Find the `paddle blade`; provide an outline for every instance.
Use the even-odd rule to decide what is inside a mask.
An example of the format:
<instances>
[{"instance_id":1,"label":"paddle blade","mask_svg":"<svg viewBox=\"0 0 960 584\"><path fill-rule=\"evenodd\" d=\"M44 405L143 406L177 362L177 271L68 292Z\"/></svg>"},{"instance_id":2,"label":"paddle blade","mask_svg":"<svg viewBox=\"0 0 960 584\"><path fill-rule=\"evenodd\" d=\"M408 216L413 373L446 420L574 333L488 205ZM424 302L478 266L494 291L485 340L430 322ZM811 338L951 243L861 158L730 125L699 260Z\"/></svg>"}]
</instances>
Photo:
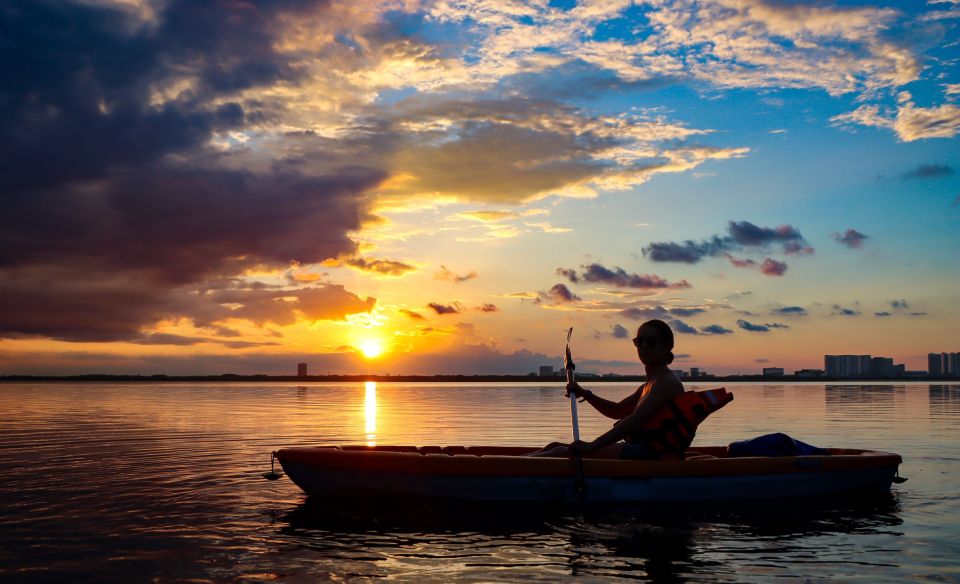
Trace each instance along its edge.
<instances>
[{"instance_id":1,"label":"paddle blade","mask_svg":"<svg viewBox=\"0 0 960 584\"><path fill-rule=\"evenodd\" d=\"M566 338L566 342L568 345L571 339L573 327L570 327L568 330Z\"/></svg>"}]
</instances>

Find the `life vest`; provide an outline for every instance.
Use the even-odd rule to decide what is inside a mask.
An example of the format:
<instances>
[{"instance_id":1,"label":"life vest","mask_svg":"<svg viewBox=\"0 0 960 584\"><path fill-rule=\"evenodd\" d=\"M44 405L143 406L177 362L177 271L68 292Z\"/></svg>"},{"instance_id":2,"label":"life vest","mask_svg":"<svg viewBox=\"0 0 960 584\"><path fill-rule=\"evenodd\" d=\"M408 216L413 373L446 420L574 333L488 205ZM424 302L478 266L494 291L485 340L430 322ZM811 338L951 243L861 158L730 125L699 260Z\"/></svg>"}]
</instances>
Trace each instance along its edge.
<instances>
[{"instance_id":1,"label":"life vest","mask_svg":"<svg viewBox=\"0 0 960 584\"><path fill-rule=\"evenodd\" d=\"M629 440L643 443L656 452L660 458L682 458L684 452L693 441L697 426L711 414L732 401L734 396L723 388L698 391L687 391L674 398L648 420Z\"/></svg>"}]
</instances>

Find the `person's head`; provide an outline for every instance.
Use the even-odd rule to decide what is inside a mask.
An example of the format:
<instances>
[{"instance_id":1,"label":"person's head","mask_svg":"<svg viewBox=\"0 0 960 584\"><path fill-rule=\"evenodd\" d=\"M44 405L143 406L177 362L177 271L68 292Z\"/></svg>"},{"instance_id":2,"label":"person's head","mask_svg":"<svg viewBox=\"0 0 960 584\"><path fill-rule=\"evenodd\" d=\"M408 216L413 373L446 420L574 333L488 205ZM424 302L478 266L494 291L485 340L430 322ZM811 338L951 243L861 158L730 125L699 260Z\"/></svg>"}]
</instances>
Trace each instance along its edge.
<instances>
[{"instance_id":1,"label":"person's head","mask_svg":"<svg viewBox=\"0 0 960 584\"><path fill-rule=\"evenodd\" d=\"M674 338L673 333L668 324L661 320L655 319L643 323L638 329L637 336L633 341L641 360L646 366L667 365L673 362L674 358L672 351L674 344Z\"/></svg>"}]
</instances>

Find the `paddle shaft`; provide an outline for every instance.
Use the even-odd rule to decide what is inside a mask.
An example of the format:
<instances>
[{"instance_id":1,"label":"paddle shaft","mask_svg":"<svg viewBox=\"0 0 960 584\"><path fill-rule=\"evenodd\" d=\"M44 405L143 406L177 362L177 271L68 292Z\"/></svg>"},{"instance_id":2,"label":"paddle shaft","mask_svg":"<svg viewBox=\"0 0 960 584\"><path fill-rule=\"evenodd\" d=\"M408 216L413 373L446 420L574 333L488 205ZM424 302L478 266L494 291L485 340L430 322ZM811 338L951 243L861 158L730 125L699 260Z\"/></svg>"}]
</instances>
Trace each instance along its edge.
<instances>
[{"instance_id":1,"label":"paddle shaft","mask_svg":"<svg viewBox=\"0 0 960 584\"><path fill-rule=\"evenodd\" d=\"M569 393L571 405L572 427L574 441L579 441L579 431L577 407L577 397L574 391ZM575 381L575 373L572 367L568 367L566 370L567 383L571 383Z\"/></svg>"}]
</instances>

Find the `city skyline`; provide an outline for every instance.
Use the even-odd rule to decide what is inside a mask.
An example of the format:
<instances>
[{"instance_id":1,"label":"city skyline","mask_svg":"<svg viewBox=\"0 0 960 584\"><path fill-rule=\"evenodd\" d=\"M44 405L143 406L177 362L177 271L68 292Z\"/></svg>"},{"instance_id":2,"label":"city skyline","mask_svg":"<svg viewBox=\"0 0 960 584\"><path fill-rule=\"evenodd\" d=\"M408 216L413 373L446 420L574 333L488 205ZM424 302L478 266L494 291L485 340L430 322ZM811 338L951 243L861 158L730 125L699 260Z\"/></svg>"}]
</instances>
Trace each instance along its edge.
<instances>
[{"instance_id":1,"label":"city skyline","mask_svg":"<svg viewBox=\"0 0 960 584\"><path fill-rule=\"evenodd\" d=\"M0 90L0 203L0 375L284 373L301 361L317 372L413 374L527 373L559 358L569 326L577 366L623 374L643 372L630 339L642 321L659 317L676 333L675 366L727 374L776 366L791 370L815 367L825 354L885 354L912 371L927 369L929 353L953 350L960 323L960 79L959 6L955 1L790 3L749 1L592 2L520 0L193 3L185 0L71 0L20 3L0 13L0 34L11 48L0 60L6 82Z\"/></svg>"}]
</instances>

